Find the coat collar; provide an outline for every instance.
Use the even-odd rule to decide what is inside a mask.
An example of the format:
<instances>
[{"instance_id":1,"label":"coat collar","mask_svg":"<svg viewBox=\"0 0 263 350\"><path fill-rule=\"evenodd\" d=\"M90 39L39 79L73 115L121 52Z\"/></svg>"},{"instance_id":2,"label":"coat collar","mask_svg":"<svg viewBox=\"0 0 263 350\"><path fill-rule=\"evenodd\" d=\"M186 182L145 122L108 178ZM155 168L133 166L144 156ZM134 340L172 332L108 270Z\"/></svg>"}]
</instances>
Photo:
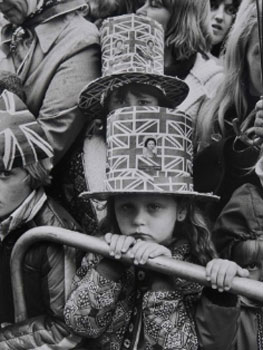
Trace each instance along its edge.
<instances>
[{"instance_id":1,"label":"coat collar","mask_svg":"<svg viewBox=\"0 0 263 350\"><path fill-rule=\"evenodd\" d=\"M25 223L33 219L38 212L42 207L44 203L47 199L47 197L42 187L41 186L38 190L34 190L14 212L10 216L0 223L0 241L3 241L7 235Z\"/></svg>"}]
</instances>

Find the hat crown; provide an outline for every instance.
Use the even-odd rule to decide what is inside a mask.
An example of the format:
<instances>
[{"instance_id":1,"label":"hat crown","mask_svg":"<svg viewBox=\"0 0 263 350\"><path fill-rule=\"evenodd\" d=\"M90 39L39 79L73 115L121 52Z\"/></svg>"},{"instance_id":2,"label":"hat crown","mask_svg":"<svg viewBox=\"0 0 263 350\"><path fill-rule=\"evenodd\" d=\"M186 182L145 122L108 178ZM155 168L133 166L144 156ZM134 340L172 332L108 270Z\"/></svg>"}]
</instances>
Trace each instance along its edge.
<instances>
[{"instance_id":1,"label":"hat crown","mask_svg":"<svg viewBox=\"0 0 263 350\"><path fill-rule=\"evenodd\" d=\"M103 23L101 30L102 69L102 75L106 76L128 72L158 74L162 75L164 72L164 31L161 25L154 20L147 17L131 14L108 18Z\"/></svg>"},{"instance_id":2,"label":"hat crown","mask_svg":"<svg viewBox=\"0 0 263 350\"><path fill-rule=\"evenodd\" d=\"M106 182L106 190L110 192L150 192L173 193L181 194L193 192L192 169L192 157L193 153L192 142L192 121L190 117L178 110L174 110L161 107L130 107L119 109L108 115L107 124L107 150L108 168Z\"/></svg>"}]
</instances>

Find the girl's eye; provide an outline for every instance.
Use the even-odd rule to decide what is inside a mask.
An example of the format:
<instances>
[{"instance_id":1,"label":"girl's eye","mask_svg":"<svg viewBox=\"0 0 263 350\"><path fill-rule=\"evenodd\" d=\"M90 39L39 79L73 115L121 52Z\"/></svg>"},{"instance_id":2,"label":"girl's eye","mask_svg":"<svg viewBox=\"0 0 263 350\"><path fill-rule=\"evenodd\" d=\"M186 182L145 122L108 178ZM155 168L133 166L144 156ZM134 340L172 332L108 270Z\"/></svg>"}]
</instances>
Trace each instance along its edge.
<instances>
[{"instance_id":1,"label":"girl's eye","mask_svg":"<svg viewBox=\"0 0 263 350\"><path fill-rule=\"evenodd\" d=\"M8 178L11 174L11 172L9 171L1 171L0 174L0 178L5 179L3 178Z\"/></svg>"},{"instance_id":2,"label":"girl's eye","mask_svg":"<svg viewBox=\"0 0 263 350\"><path fill-rule=\"evenodd\" d=\"M234 6L232 5L227 5L226 7L225 5L225 10L226 14L230 15L234 15L236 12L236 10Z\"/></svg>"},{"instance_id":3,"label":"girl's eye","mask_svg":"<svg viewBox=\"0 0 263 350\"><path fill-rule=\"evenodd\" d=\"M149 211L155 212L160 210L161 209L161 205L158 203L152 203L148 205L148 206Z\"/></svg>"},{"instance_id":4,"label":"girl's eye","mask_svg":"<svg viewBox=\"0 0 263 350\"><path fill-rule=\"evenodd\" d=\"M120 211L128 212L126 211L131 211L133 208L134 207L130 204L128 203L126 204L122 204L120 208L122 210Z\"/></svg>"},{"instance_id":5,"label":"girl's eye","mask_svg":"<svg viewBox=\"0 0 263 350\"><path fill-rule=\"evenodd\" d=\"M249 270L250 271L254 271L258 269L258 267L257 263L249 263L251 264L247 264L247 265L243 267Z\"/></svg>"},{"instance_id":6,"label":"girl's eye","mask_svg":"<svg viewBox=\"0 0 263 350\"><path fill-rule=\"evenodd\" d=\"M143 99L141 100L139 100L138 103L139 106L146 106L151 104L151 101Z\"/></svg>"},{"instance_id":7,"label":"girl's eye","mask_svg":"<svg viewBox=\"0 0 263 350\"><path fill-rule=\"evenodd\" d=\"M211 10L213 11L217 10L218 6L216 4L212 3L211 4Z\"/></svg>"},{"instance_id":8,"label":"girl's eye","mask_svg":"<svg viewBox=\"0 0 263 350\"><path fill-rule=\"evenodd\" d=\"M113 101L114 105L121 106L123 106L125 102L123 99L119 98L114 98Z\"/></svg>"}]
</instances>

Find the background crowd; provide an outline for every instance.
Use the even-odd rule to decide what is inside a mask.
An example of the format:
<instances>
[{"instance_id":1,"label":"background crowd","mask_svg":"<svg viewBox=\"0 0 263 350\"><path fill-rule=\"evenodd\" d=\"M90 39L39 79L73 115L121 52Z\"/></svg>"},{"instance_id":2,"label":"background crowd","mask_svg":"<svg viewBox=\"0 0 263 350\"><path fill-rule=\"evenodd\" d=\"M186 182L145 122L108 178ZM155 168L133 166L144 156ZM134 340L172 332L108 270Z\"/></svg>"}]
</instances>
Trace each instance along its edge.
<instances>
[{"instance_id":1,"label":"background crowd","mask_svg":"<svg viewBox=\"0 0 263 350\"><path fill-rule=\"evenodd\" d=\"M0 242L0 350L38 349L115 350L121 349L254 350L263 348L263 303L230 292L234 276L263 282L263 189L263 161L261 148L263 135L263 40L262 3L258 0L0 0ZM109 246L111 259L48 242L33 245L28 251L23 262L23 277L28 319L17 322L14 317L10 263L11 252L18 239L30 228L47 225L98 237ZM162 256L205 266L209 287L177 277L149 271L143 267L147 260ZM129 264L120 259L128 253L133 263Z\"/></svg>"}]
</instances>

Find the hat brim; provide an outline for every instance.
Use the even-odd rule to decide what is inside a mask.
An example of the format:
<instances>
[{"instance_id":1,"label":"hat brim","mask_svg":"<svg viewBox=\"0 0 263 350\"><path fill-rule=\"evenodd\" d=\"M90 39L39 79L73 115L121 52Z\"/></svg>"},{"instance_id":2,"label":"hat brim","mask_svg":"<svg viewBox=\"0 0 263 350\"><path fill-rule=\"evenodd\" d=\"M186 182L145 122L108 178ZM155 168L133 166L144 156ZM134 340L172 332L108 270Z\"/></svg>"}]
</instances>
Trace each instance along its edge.
<instances>
[{"instance_id":1,"label":"hat brim","mask_svg":"<svg viewBox=\"0 0 263 350\"><path fill-rule=\"evenodd\" d=\"M175 107L182 103L188 94L189 88L185 82L175 77L146 73L141 73L127 72L125 73L115 74L108 76L98 78L84 87L80 93L79 100L79 107L84 114L97 118L102 118L105 116L105 111L101 101L102 95L106 96L108 92L128 84L134 83L145 84L159 88L163 91L167 99L173 103L173 107Z\"/></svg>"},{"instance_id":2,"label":"hat brim","mask_svg":"<svg viewBox=\"0 0 263 350\"><path fill-rule=\"evenodd\" d=\"M199 201L209 200L214 201L219 201L220 197L211 193L200 193L195 191L173 192L174 193L162 191L159 192L155 190L153 191L126 191L120 192L122 191L116 192L91 192L85 191L80 194L79 197L84 198L95 199L100 201L104 201L110 199L108 198L113 197L117 195L121 195L142 194L153 194L157 195L159 194L168 195L172 196L185 197L185 196L191 198L192 200Z\"/></svg>"}]
</instances>

